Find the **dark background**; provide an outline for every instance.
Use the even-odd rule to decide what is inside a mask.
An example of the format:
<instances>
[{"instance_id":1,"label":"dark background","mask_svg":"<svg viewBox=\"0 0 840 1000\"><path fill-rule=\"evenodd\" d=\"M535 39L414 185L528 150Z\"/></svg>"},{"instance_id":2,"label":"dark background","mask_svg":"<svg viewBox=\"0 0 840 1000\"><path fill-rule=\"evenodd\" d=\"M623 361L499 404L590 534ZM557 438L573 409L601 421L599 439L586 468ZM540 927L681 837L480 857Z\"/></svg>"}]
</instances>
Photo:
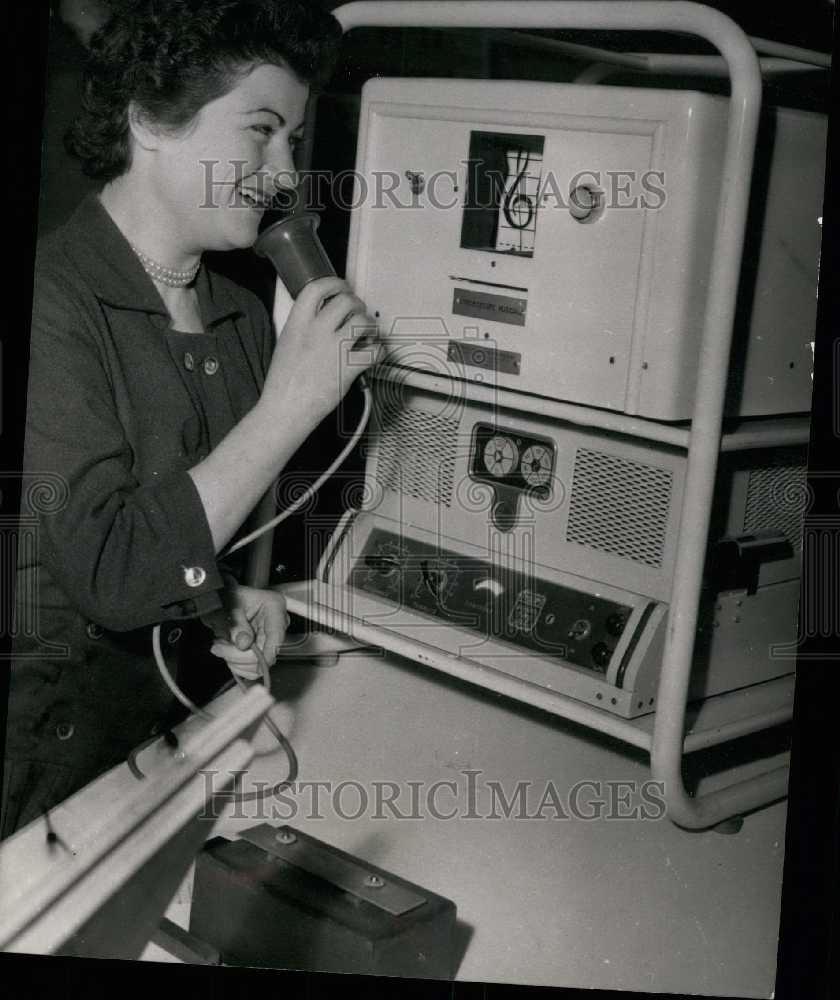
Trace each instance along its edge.
<instances>
[{"instance_id":1,"label":"dark background","mask_svg":"<svg viewBox=\"0 0 840 1000\"><path fill-rule=\"evenodd\" d=\"M14 518L19 502L19 482L3 473L20 469L34 241L65 218L91 185L62 151L61 136L74 115L83 46L75 34L50 15L48 3L17 1L6 5L7 203L3 232L6 249L6 298L0 343L2 372L0 519ZM840 754L837 737L839 637L806 639L799 669L784 882L777 997L817 998L840 994L840 859ZM347 39L343 61L320 104L313 168L353 167L359 86L371 75L478 76L570 80L581 64L524 49L498 38L487 51L464 33L412 29L356 32ZM352 989L363 994L479 998L525 992L515 987L435 984L317 975L226 970L3 956L2 977L22 976L20 995L65 997L110 995L129 978L143 990L164 984L185 996L244 996L256 990L306 998ZM840 345L837 288L838 263L836 170L827 170L810 463L815 500L810 517L840 520ZM730 1L710 4L732 17L749 34L831 53L836 44L833 4L827 1L749 5ZM630 43L612 34L547 33L606 47L694 52L708 51L701 42L662 35L635 35ZM334 418L321 426L293 464L303 477L315 466L325 467L340 446ZM792 102L804 107L837 107L838 83L810 72L793 84ZM268 298L274 277L248 254L225 255L227 271ZM286 577L306 574L303 552L296 548L303 534L292 520L278 530L275 550L287 566ZM343 268L348 219L327 212L320 233L340 272ZM840 607L840 559L810 570L825 575L825 597ZM328 520L340 510L339 487L322 489L316 512ZM3 575L0 626L7 618L13 581ZM344 405L343 426L353 426L360 400L351 395ZM344 477L360 477L363 459L358 453L345 466ZM837 159L837 121L829 130L829 169ZM620 994L557 989L558 995L597 997ZM692 86L693 80L669 81L669 85ZM770 85L765 98L772 101L776 88ZM616 75L610 82L631 82ZM0 705L6 702L0 681Z\"/></svg>"}]
</instances>

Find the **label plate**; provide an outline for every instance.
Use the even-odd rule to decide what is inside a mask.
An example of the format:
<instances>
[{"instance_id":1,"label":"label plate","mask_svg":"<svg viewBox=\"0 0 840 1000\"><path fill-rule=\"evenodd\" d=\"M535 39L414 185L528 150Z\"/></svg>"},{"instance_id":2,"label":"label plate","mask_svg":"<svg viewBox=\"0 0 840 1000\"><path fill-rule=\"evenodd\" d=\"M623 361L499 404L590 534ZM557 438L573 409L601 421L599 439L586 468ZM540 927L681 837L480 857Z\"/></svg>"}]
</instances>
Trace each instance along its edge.
<instances>
[{"instance_id":1,"label":"label plate","mask_svg":"<svg viewBox=\"0 0 840 1000\"><path fill-rule=\"evenodd\" d=\"M454 314L520 326L525 326L527 299L456 287L453 292L453 303L452 310Z\"/></svg>"}]
</instances>

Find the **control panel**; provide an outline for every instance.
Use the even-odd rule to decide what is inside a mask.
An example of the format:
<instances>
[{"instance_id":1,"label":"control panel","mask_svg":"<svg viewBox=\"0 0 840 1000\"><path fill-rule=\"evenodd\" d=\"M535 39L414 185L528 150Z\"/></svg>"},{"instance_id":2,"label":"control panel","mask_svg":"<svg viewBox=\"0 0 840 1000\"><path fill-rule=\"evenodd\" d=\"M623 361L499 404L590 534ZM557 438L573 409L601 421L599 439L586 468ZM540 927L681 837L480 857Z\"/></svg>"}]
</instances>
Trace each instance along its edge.
<instances>
[{"instance_id":1,"label":"control panel","mask_svg":"<svg viewBox=\"0 0 840 1000\"><path fill-rule=\"evenodd\" d=\"M581 669L602 675L606 674L633 610L630 606L518 571L502 569L479 559L460 555L416 540L398 536L377 527L370 533L350 575L351 586L431 617L548 658L558 658Z\"/></svg>"}]
</instances>

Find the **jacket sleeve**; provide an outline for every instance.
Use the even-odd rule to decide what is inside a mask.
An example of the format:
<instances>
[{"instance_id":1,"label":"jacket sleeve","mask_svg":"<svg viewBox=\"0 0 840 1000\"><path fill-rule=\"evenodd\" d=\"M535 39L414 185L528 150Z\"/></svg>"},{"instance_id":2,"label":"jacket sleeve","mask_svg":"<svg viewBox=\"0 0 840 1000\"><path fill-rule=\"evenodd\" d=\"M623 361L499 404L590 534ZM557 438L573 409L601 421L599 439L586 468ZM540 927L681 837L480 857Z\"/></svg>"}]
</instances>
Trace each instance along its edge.
<instances>
[{"instance_id":1,"label":"jacket sleeve","mask_svg":"<svg viewBox=\"0 0 840 1000\"><path fill-rule=\"evenodd\" d=\"M187 470L175 472L151 484L140 484L132 473L132 450L118 416L108 372L94 322L77 293L63 276L36 271L31 343L24 467L34 483L41 472L60 479L60 498L48 509L36 510L41 561L81 612L106 628L121 632L170 619L204 614L221 606L219 590L223 585L204 508Z\"/></svg>"}]
</instances>

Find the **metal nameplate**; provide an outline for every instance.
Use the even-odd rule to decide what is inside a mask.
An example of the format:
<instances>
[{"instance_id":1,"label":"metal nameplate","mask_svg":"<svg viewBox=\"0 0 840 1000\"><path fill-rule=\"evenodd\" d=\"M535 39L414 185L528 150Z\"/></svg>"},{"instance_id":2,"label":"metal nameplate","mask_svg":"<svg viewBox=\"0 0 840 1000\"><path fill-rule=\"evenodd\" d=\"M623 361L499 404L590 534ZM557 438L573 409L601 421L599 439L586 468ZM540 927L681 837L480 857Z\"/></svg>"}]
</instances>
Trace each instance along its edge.
<instances>
[{"instance_id":1,"label":"metal nameplate","mask_svg":"<svg viewBox=\"0 0 840 1000\"><path fill-rule=\"evenodd\" d=\"M527 299L456 287L453 292L453 303L452 310L454 314L520 326L525 326Z\"/></svg>"},{"instance_id":2,"label":"metal nameplate","mask_svg":"<svg viewBox=\"0 0 840 1000\"><path fill-rule=\"evenodd\" d=\"M462 365L480 368L518 376L521 370L521 353L501 350L479 341L449 341L448 348L448 359Z\"/></svg>"},{"instance_id":3,"label":"metal nameplate","mask_svg":"<svg viewBox=\"0 0 840 1000\"><path fill-rule=\"evenodd\" d=\"M427 902L425 897L401 885L394 884L385 876L372 871L361 862L338 857L324 846L287 826L276 828L268 824L262 824L239 833L239 837L297 868L324 880L394 916L400 916ZM376 885L365 884L368 879L376 880Z\"/></svg>"}]
</instances>

